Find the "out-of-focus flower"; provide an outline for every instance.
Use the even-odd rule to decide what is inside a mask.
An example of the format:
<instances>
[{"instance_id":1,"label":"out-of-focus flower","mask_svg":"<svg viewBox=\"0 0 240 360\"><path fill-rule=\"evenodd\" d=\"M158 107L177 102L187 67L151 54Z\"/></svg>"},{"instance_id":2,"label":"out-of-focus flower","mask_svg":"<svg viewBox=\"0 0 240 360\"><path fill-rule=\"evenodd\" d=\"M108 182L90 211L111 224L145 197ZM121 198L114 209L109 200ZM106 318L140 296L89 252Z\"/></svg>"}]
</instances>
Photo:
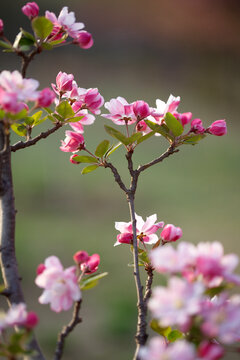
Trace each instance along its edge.
<instances>
[{"instance_id":1,"label":"out-of-focus flower","mask_svg":"<svg viewBox=\"0 0 240 360\"><path fill-rule=\"evenodd\" d=\"M159 237L155 234L158 229L163 227L164 226L164 222L162 222L154 223L158 220L156 214L155 214L151 216L147 217L146 222L143 221L142 217L135 214L136 220L136 229L138 241L140 241L149 244L153 244L157 242ZM127 222L115 222L115 228L122 234L117 235L117 240L114 246L119 245L123 243L131 244L133 240L132 222L131 224L131 222L125 223Z\"/></svg>"},{"instance_id":2,"label":"out-of-focus flower","mask_svg":"<svg viewBox=\"0 0 240 360\"><path fill-rule=\"evenodd\" d=\"M78 45L82 48L84 49L88 49L92 47L94 42L92 36L89 32L85 31L79 31L78 35L77 36L74 40L73 43Z\"/></svg>"},{"instance_id":3,"label":"out-of-focus flower","mask_svg":"<svg viewBox=\"0 0 240 360\"><path fill-rule=\"evenodd\" d=\"M22 11L24 15L25 15L31 20L36 17L37 17L39 13L39 9L38 5L34 2L28 2L27 4L22 7Z\"/></svg>"},{"instance_id":4,"label":"out-of-focus flower","mask_svg":"<svg viewBox=\"0 0 240 360\"><path fill-rule=\"evenodd\" d=\"M184 340L180 340L168 345L166 343L165 339L159 336L160 337L155 337L150 340L148 346L141 347L140 354L140 360L195 360L196 358L195 350L193 345Z\"/></svg>"},{"instance_id":5,"label":"out-of-focus flower","mask_svg":"<svg viewBox=\"0 0 240 360\"><path fill-rule=\"evenodd\" d=\"M66 131L65 134L66 137L63 142L62 140L62 145L60 148L62 151L67 152L76 152L80 150L84 149L85 145L84 138L82 134L71 131Z\"/></svg>"},{"instance_id":6,"label":"out-of-focus flower","mask_svg":"<svg viewBox=\"0 0 240 360\"><path fill-rule=\"evenodd\" d=\"M222 136L226 134L227 134L227 130L226 121L224 120L218 120L214 122L213 122L207 130L212 134L218 136Z\"/></svg>"},{"instance_id":7,"label":"out-of-focus flower","mask_svg":"<svg viewBox=\"0 0 240 360\"><path fill-rule=\"evenodd\" d=\"M44 264L39 264L36 271L37 275L40 275L46 268Z\"/></svg>"},{"instance_id":8,"label":"out-of-focus flower","mask_svg":"<svg viewBox=\"0 0 240 360\"><path fill-rule=\"evenodd\" d=\"M72 89L72 85L74 77L73 74L69 74L60 71L57 76L56 79L56 85L52 83L52 87L54 91L58 94L62 94L68 91L71 91Z\"/></svg>"},{"instance_id":9,"label":"out-of-focus flower","mask_svg":"<svg viewBox=\"0 0 240 360\"><path fill-rule=\"evenodd\" d=\"M162 232L161 233L161 237L164 241L165 242L173 242L181 238L182 236L182 229L179 227L175 227L175 226L171 224L167 224L164 228Z\"/></svg>"},{"instance_id":10,"label":"out-of-focus flower","mask_svg":"<svg viewBox=\"0 0 240 360\"><path fill-rule=\"evenodd\" d=\"M24 325L27 319L27 315L26 304L22 303L18 303L20 304L13 304L9 310L8 311L6 315L5 321L8 327L9 326Z\"/></svg>"},{"instance_id":11,"label":"out-of-focus flower","mask_svg":"<svg viewBox=\"0 0 240 360\"><path fill-rule=\"evenodd\" d=\"M53 91L48 88L46 88L41 91L40 92L37 101L37 106L40 107L49 107L53 102L55 98L55 95Z\"/></svg>"},{"instance_id":12,"label":"out-of-focus flower","mask_svg":"<svg viewBox=\"0 0 240 360\"><path fill-rule=\"evenodd\" d=\"M17 71L16 70L12 72L4 70L0 74L0 87L8 93L12 95L16 95L18 101L22 102L35 101L38 97L38 93L36 90L39 85L38 81L34 79L24 79L21 74Z\"/></svg>"},{"instance_id":13,"label":"out-of-focus flower","mask_svg":"<svg viewBox=\"0 0 240 360\"><path fill-rule=\"evenodd\" d=\"M9 112L15 114L19 112L25 108L25 104L21 102L18 101L17 94L15 93L9 93L0 88L0 107L7 112Z\"/></svg>"},{"instance_id":14,"label":"out-of-focus flower","mask_svg":"<svg viewBox=\"0 0 240 360\"><path fill-rule=\"evenodd\" d=\"M45 304L50 303L50 306L53 311L58 312L70 309L74 301L78 301L81 297L81 293L78 285L76 273L76 267L74 266L64 269L59 259L55 256L51 256L46 259L44 265L45 265L45 269L41 274L36 277L35 283L40 287L44 289L42 294L39 299L40 304Z\"/></svg>"},{"instance_id":15,"label":"out-of-focus flower","mask_svg":"<svg viewBox=\"0 0 240 360\"><path fill-rule=\"evenodd\" d=\"M81 270L86 274L91 274L97 271L100 262L100 258L99 254L94 254L90 256L89 257L86 261L85 261L81 263Z\"/></svg>"},{"instance_id":16,"label":"out-of-focus flower","mask_svg":"<svg viewBox=\"0 0 240 360\"><path fill-rule=\"evenodd\" d=\"M24 325L26 328L31 329L33 328L38 324L39 320L39 319L36 313L31 311L27 314L27 318Z\"/></svg>"},{"instance_id":17,"label":"out-of-focus flower","mask_svg":"<svg viewBox=\"0 0 240 360\"><path fill-rule=\"evenodd\" d=\"M205 132L205 128L203 126L201 119L197 118L198 119L194 119L191 123L191 129L190 131L195 133L197 134L201 134Z\"/></svg>"},{"instance_id":18,"label":"out-of-focus flower","mask_svg":"<svg viewBox=\"0 0 240 360\"><path fill-rule=\"evenodd\" d=\"M220 344L211 342L209 341L203 341L200 345L198 349L198 352L199 360L218 360L222 358L224 354L224 349Z\"/></svg>"},{"instance_id":19,"label":"out-of-focus flower","mask_svg":"<svg viewBox=\"0 0 240 360\"><path fill-rule=\"evenodd\" d=\"M79 31L83 29L85 25L81 22L78 23L74 21L76 20L74 12L68 12L68 7L63 7L57 19L56 15L52 12L46 11L45 16L45 17L53 23L55 27L57 27L61 29L65 32L71 37L75 39L78 38Z\"/></svg>"},{"instance_id":20,"label":"out-of-focus flower","mask_svg":"<svg viewBox=\"0 0 240 360\"><path fill-rule=\"evenodd\" d=\"M2 19L0 19L0 35L2 35L4 30L4 24Z\"/></svg>"},{"instance_id":21,"label":"out-of-focus flower","mask_svg":"<svg viewBox=\"0 0 240 360\"><path fill-rule=\"evenodd\" d=\"M116 99L112 99L108 102L106 102L104 106L109 112L109 114L102 114L102 116L113 121L116 125L124 125L127 123L128 125L133 124L137 120L134 113L133 114L133 109L132 105L127 102L125 98L121 97L117 97Z\"/></svg>"},{"instance_id":22,"label":"out-of-focus flower","mask_svg":"<svg viewBox=\"0 0 240 360\"><path fill-rule=\"evenodd\" d=\"M178 325L182 331L187 331L190 325L191 317L194 315L198 314L201 308L201 304L204 298L203 294L205 289L201 282L190 283L185 280L175 277L173 277L169 280L168 287L155 287L153 290L153 294L149 301L148 305L153 315L153 317L159 320L160 325L164 327Z\"/></svg>"}]
</instances>

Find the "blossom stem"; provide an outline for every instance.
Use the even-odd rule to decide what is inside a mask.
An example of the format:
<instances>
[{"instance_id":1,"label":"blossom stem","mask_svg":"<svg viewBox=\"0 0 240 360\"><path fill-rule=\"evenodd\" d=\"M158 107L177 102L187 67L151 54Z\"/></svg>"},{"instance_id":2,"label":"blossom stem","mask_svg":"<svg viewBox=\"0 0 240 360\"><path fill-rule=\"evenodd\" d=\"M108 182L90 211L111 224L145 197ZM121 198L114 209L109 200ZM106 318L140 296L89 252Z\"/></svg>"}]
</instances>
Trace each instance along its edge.
<instances>
[{"instance_id":1,"label":"blossom stem","mask_svg":"<svg viewBox=\"0 0 240 360\"><path fill-rule=\"evenodd\" d=\"M82 299L78 300L80 301L75 302L75 304L72 318L68 325L63 327L63 328L60 334L59 332L58 340L55 352L54 360L58 360L62 358L65 342L66 337L71 333L78 324L82 322L82 320L79 316L79 313L81 306Z\"/></svg>"}]
</instances>

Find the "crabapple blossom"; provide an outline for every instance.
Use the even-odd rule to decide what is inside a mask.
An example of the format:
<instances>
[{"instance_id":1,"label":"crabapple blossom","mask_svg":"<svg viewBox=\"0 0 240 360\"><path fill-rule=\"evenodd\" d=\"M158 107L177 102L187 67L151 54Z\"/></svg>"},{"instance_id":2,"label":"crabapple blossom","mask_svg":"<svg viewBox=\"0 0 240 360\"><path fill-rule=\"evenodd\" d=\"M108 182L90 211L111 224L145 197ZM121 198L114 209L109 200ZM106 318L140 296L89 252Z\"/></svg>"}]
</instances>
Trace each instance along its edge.
<instances>
[{"instance_id":1,"label":"crabapple blossom","mask_svg":"<svg viewBox=\"0 0 240 360\"><path fill-rule=\"evenodd\" d=\"M173 112L173 114L178 120L182 125L183 127L190 122L192 117L192 113L190 112L183 113Z\"/></svg>"},{"instance_id":2,"label":"crabapple blossom","mask_svg":"<svg viewBox=\"0 0 240 360\"><path fill-rule=\"evenodd\" d=\"M28 2L27 4L22 7L22 10L23 14L27 16L30 20L34 18L35 17L37 17L39 13L39 9L38 5L34 2Z\"/></svg>"},{"instance_id":3,"label":"crabapple blossom","mask_svg":"<svg viewBox=\"0 0 240 360\"><path fill-rule=\"evenodd\" d=\"M51 256L46 259L44 264L45 268L43 272L36 277L35 281L36 285L44 289L42 294L39 299L40 304L45 304L50 303L51 310L57 312L70 309L74 301L78 301L81 297L81 293L78 285L76 273L76 267L74 266L64 269L59 259L55 256Z\"/></svg>"},{"instance_id":4,"label":"crabapple blossom","mask_svg":"<svg viewBox=\"0 0 240 360\"><path fill-rule=\"evenodd\" d=\"M135 214L136 220L136 227L137 237L138 241L149 244L155 244L158 240L158 236L155 234L158 229L164 227L164 222L155 223L157 220L157 215L155 214L147 217L146 222L143 221L142 217ZM123 243L131 244L133 241L133 237L132 224L131 222L125 223L127 222L115 222L115 228L122 233L117 236L117 240L114 246L119 245Z\"/></svg>"},{"instance_id":5,"label":"crabapple blossom","mask_svg":"<svg viewBox=\"0 0 240 360\"><path fill-rule=\"evenodd\" d=\"M173 113L176 112L177 109L180 102L180 97L175 97L171 94L168 99L166 104L164 101L163 101L159 99L156 100L156 107L155 111L153 111L152 115L158 123L162 121L167 112Z\"/></svg>"},{"instance_id":6,"label":"crabapple blossom","mask_svg":"<svg viewBox=\"0 0 240 360\"><path fill-rule=\"evenodd\" d=\"M176 277L172 277L169 281L167 287L158 286L153 289L153 294L149 301L148 305L153 315L153 317L159 320L160 325L164 327L176 325L180 326L182 331L186 331L190 325L191 317L199 312L201 308L201 303L203 300L204 287L202 283L198 282L192 283L187 282L185 279L181 279Z\"/></svg>"},{"instance_id":7,"label":"crabapple blossom","mask_svg":"<svg viewBox=\"0 0 240 360\"><path fill-rule=\"evenodd\" d=\"M79 111L75 109L77 108L75 106L76 102L72 105L72 109L76 112L77 112L76 116L82 116L82 120L81 118L78 122L70 122L69 124L72 128L74 130L79 133L84 133L84 129L83 125L90 125L94 123L95 119L95 117L91 114L89 114L87 110L84 109Z\"/></svg>"},{"instance_id":8,"label":"crabapple blossom","mask_svg":"<svg viewBox=\"0 0 240 360\"><path fill-rule=\"evenodd\" d=\"M226 134L227 134L227 128L225 120L218 120L214 122L213 122L207 130L208 130L208 132L214 135L218 136L222 136Z\"/></svg>"},{"instance_id":9,"label":"crabapple blossom","mask_svg":"<svg viewBox=\"0 0 240 360\"><path fill-rule=\"evenodd\" d=\"M82 134L68 130L68 131L64 132L66 137L64 141L60 141L62 142L62 146L59 148L64 152L76 152L80 150L84 149L85 145L84 138Z\"/></svg>"},{"instance_id":10,"label":"crabapple blossom","mask_svg":"<svg viewBox=\"0 0 240 360\"><path fill-rule=\"evenodd\" d=\"M37 101L37 106L40 107L49 107L53 102L55 98L55 95L53 91L48 88L46 88L41 91L40 92Z\"/></svg>"},{"instance_id":11,"label":"crabapple blossom","mask_svg":"<svg viewBox=\"0 0 240 360\"><path fill-rule=\"evenodd\" d=\"M77 38L80 30L84 29L84 24L81 22L78 23L74 21L76 20L74 12L68 12L68 7L63 7L57 19L56 15L52 12L46 11L45 16L45 17L53 23L54 27L56 27L65 32L70 36L73 38Z\"/></svg>"},{"instance_id":12,"label":"crabapple blossom","mask_svg":"<svg viewBox=\"0 0 240 360\"><path fill-rule=\"evenodd\" d=\"M73 74L69 74L60 71L57 76L56 79L56 85L52 83L52 87L54 91L58 94L62 94L67 91L71 91L72 89L72 85L74 77Z\"/></svg>"},{"instance_id":13,"label":"crabapple blossom","mask_svg":"<svg viewBox=\"0 0 240 360\"><path fill-rule=\"evenodd\" d=\"M163 230L161 233L161 237L164 241L165 242L173 242L181 238L182 236L182 229L179 227L175 227L175 226L171 224L167 224L163 229Z\"/></svg>"},{"instance_id":14,"label":"crabapple blossom","mask_svg":"<svg viewBox=\"0 0 240 360\"><path fill-rule=\"evenodd\" d=\"M40 275L46 268L47 267L43 264L39 264L36 271L37 275Z\"/></svg>"},{"instance_id":15,"label":"crabapple blossom","mask_svg":"<svg viewBox=\"0 0 240 360\"><path fill-rule=\"evenodd\" d=\"M92 47L94 42L92 36L89 32L85 31L79 31L79 32L77 36L74 40L73 42L74 44L78 44L81 48L86 49L88 49Z\"/></svg>"},{"instance_id":16,"label":"crabapple blossom","mask_svg":"<svg viewBox=\"0 0 240 360\"><path fill-rule=\"evenodd\" d=\"M9 310L6 315L5 321L8 327L9 326L24 325L27 319L27 315L26 304L22 303L18 303L20 304L13 304L11 308Z\"/></svg>"},{"instance_id":17,"label":"crabapple blossom","mask_svg":"<svg viewBox=\"0 0 240 360\"><path fill-rule=\"evenodd\" d=\"M184 340L177 341L172 344L167 345L165 339L159 336L160 337L155 337L150 340L148 346L142 347L139 354L141 360L195 360L196 358L195 350L193 345Z\"/></svg>"},{"instance_id":18,"label":"crabapple blossom","mask_svg":"<svg viewBox=\"0 0 240 360\"><path fill-rule=\"evenodd\" d=\"M97 88L93 88L95 89L88 89L85 95L84 96L84 103L85 105L92 113L96 114L100 114L100 110L99 109L104 103L104 99L100 94Z\"/></svg>"},{"instance_id":19,"label":"crabapple blossom","mask_svg":"<svg viewBox=\"0 0 240 360\"><path fill-rule=\"evenodd\" d=\"M0 19L0 35L2 35L4 30L4 24L2 19Z\"/></svg>"},{"instance_id":20,"label":"crabapple blossom","mask_svg":"<svg viewBox=\"0 0 240 360\"><path fill-rule=\"evenodd\" d=\"M89 257L89 258L81 263L80 267L82 271L86 274L91 274L97 271L100 262L100 258L99 254L94 254L90 256Z\"/></svg>"},{"instance_id":21,"label":"crabapple blossom","mask_svg":"<svg viewBox=\"0 0 240 360\"><path fill-rule=\"evenodd\" d=\"M133 112L133 106L127 102L125 98L121 97L117 97L116 99L112 99L108 102L105 103L105 107L109 112L109 114L102 114L102 116L113 121L116 125L125 125L125 123L129 124L129 125L134 123L135 121L136 123L136 118Z\"/></svg>"},{"instance_id":22,"label":"crabapple blossom","mask_svg":"<svg viewBox=\"0 0 240 360\"><path fill-rule=\"evenodd\" d=\"M145 102L141 100L139 100L133 103L133 111L138 120L141 120L147 118L151 113L151 111L149 105Z\"/></svg>"},{"instance_id":23,"label":"crabapple blossom","mask_svg":"<svg viewBox=\"0 0 240 360\"><path fill-rule=\"evenodd\" d=\"M194 119L191 123L191 132L193 132L197 134L201 134L205 132L205 128L203 126L201 119L197 118L198 119Z\"/></svg>"},{"instance_id":24,"label":"crabapple blossom","mask_svg":"<svg viewBox=\"0 0 240 360\"><path fill-rule=\"evenodd\" d=\"M27 318L24 325L26 328L31 329L33 328L38 324L39 320L39 319L36 313L32 311L31 311L27 314Z\"/></svg>"},{"instance_id":25,"label":"crabapple blossom","mask_svg":"<svg viewBox=\"0 0 240 360\"><path fill-rule=\"evenodd\" d=\"M75 253L73 257L74 261L78 264L81 264L89 260L89 256L87 252L85 251L79 251Z\"/></svg>"},{"instance_id":26,"label":"crabapple blossom","mask_svg":"<svg viewBox=\"0 0 240 360\"><path fill-rule=\"evenodd\" d=\"M25 104L23 102L19 102L16 93L11 93L7 92L0 88L0 107L7 112L9 112L15 114L19 112L25 108Z\"/></svg>"},{"instance_id":27,"label":"crabapple blossom","mask_svg":"<svg viewBox=\"0 0 240 360\"><path fill-rule=\"evenodd\" d=\"M198 353L199 359L206 360L218 360L222 358L224 354L224 350L222 346L220 344L207 341L203 341L200 345L198 349Z\"/></svg>"}]
</instances>

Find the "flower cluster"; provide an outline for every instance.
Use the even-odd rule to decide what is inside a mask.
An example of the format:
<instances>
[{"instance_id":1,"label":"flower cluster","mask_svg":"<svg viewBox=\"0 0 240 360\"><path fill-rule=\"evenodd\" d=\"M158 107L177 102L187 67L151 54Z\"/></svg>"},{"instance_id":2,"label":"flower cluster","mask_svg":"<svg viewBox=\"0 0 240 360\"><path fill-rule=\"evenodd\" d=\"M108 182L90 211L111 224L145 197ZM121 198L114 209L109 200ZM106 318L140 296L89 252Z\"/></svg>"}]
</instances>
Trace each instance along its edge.
<instances>
[{"instance_id":1,"label":"flower cluster","mask_svg":"<svg viewBox=\"0 0 240 360\"><path fill-rule=\"evenodd\" d=\"M88 254L86 251L79 251L73 256L74 260L78 265L83 273L86 274L91 274L97 271L100 262L100 258L99 254L94 254L90 256Z\"/></svg>"}]
</instances>

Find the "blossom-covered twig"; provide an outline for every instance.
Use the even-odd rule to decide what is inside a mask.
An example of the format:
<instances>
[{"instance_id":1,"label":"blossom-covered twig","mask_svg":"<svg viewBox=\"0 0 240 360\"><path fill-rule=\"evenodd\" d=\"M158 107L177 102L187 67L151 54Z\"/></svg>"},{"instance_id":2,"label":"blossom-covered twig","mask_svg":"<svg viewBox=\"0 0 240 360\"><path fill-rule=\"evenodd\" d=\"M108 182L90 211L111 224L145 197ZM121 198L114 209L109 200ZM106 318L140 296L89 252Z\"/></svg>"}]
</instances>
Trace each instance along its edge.
<instances>
[{"instance_id":1,"label":"blossom-covered twig","mask_svg":"<svg viewBox=\"0 0 240 360\"><path fill-rule=\"evenodd\" d=\"M64 347L66 337L70 334L73 330L82 320L79 316L79 312L81 307L81 304L82 300L81 299L75 303L72 320L70 321L68 325L64 327L59 335L57 345L55 352L54 360L58 360L62 358Z\"/></svg>"},{"instance_id":2,"label":"blossom-covered twig","mask_svg":"<svg viewBox=\"0 0 240 360\"><path fill-rule=\"evenodd\" d=\"M20 141L10 147L12 152L16 152L18 150L34 145L40 140L46 138L57 130L62 127L62 123L58 122L54 127L46 131L39 134L39 135L34 138L27 141L26 142Z\"/></svg>"}]
</instances>

